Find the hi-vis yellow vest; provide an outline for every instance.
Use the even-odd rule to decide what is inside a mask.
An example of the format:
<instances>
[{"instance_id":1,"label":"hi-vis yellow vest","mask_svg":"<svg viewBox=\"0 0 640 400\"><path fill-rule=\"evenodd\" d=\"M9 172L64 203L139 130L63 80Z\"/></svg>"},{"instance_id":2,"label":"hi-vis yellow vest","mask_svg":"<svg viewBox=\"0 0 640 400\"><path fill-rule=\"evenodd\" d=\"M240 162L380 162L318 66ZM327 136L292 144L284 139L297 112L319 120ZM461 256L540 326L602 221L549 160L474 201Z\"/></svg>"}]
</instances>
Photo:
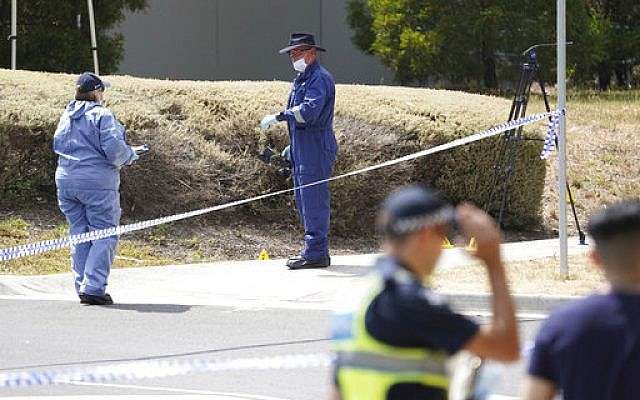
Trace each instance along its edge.
<instances>
[{"instance_id":1,"label":"hi-vis yellow vest","mask_svg":"<svg viewBox=\"0 0 640 400\"><path fill-rule=\"evenodd\" d=\"M368 293L353 313L339 313L334 317L333 344L336 355L336 370L338 383L342 400L386 400L388 392L392 386L402 383L415 383L448 391L449 385L446 362L449 356L443 352L433 352L420 348L404 348L391 346L375 339L367 331L365 325L366 312L374 298L382 291L384 284L380 277L374 277L369 285Z\"/></svg>"}]
</instances>

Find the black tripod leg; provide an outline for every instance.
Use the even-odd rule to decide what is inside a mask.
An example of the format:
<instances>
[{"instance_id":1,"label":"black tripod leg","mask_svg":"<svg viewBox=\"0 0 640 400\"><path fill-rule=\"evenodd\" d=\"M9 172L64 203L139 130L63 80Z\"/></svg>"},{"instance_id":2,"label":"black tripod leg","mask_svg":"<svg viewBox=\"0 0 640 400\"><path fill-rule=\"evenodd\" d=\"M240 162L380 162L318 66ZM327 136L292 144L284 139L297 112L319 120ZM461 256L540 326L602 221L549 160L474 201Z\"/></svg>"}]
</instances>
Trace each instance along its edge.
<instances>
[{"instance_id":1,"label":"black tripod leg","mask_svg":"<svg viewBox=\"0 0 640 400\"><path fill-rule=\"evenodd\" d=\"M517 159L518 147L517 147L522 139L523 126L508 132L505 136L505 142L507 145L507 151L503 165L505 166L501 184L501 196L498 218L498 223L501 227L507 207L509 196L510 184L515 168L515 163ZM518 119L525 116L534 75L534 71L528 64L524 64L514 100L511 110L510 116L510 120Z\"/></svg>"},{"instance_id":2,"label":"black tripod leg","mask_svg":"<svg viewBox=\"0 0 640 400\"><path fill-rule=\"evenodd\" d=\"M574 219L579 236L579 241L580 245L586 245L586 237L584 232L582 231L577 214L574 198L571 191L569 183L565 182L568 195ZM549 102L544 83L544 82L540 77L539 82L542 92L546 110L548 113L551 110ZM558 148L558 138L556 135L555 142L556 148Z\"/></svg>"},{"instance_id":3,"label":"black tripod leg","mask_svg":"<svg viewBox=\"0 0 640 400\"><path fill-rule=\"evenodd\" d=\"M579 221L577 215L575 204L575 202L568 183L566 185L571 207L573 213L574 219L579 236L579 241L580 245L586 245L586 237L584 233L581 229Z\"/></svg>"},{"instance_id":4,"label":"black tripod leg","mask_svg":"<svg viewBox=\"0 0 640 400\"><path fill-rule=\"evenodd\" d=\"M515 130L505 132L501 137L500 142L494 163L492 180L491 181L489 194L484 206L485 212L491 212L498 195L504 196L504 186L506 171L509 167L507 162L509 150L511 145L511 136L515 134ZM524 63L512 102L507 122L517 119L521 113L522 101L525 88L530 79L528 66ZM503 205L505 202L501 198L498 219L498 225L502 226Z\"/></svg>"}]
</instances>

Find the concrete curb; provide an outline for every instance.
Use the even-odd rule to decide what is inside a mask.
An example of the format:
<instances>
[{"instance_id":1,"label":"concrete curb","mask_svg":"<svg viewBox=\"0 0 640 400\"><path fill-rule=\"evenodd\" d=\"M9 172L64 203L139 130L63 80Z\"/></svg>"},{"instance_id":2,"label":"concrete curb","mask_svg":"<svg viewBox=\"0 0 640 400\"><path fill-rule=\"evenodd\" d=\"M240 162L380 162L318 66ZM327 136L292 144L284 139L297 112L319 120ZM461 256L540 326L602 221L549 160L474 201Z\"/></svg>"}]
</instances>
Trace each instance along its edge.
<instances>
[{"instance_id":1,"label":"concrete curb","mask_svg":"<svg viewBox=\"0 0 640 400\"><path fill-rule=\"evenodd\" d=\"M535 295L513 295L516 307L518 313L547 314L568 302L582 298L575 296L557 296ZM454 309L461 311L491 311L491 294L446 293L441 293Z\"/></svg>"}]
</instances>

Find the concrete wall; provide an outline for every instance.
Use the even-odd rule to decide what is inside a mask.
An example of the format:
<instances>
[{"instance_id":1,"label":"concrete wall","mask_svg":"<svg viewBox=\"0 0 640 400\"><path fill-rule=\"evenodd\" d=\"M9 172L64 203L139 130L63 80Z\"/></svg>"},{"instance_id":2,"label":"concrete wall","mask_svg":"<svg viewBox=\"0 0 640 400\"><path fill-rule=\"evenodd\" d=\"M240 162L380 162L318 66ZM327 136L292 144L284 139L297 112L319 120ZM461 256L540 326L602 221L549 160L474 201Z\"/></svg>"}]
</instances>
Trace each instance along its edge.
<instances>
[{"instance_id":1,"label":"concrete wall","mask_svg":"<svg viewBox=\"0 0 640 400\"><path fill-rule=\"evenodd\" d=\"M392 74L373 57L364 54L353 46L350 39L352 33L346 22L346 0L148 0L149 6L146 12L129 14L119 28L125 37L125 56L118 73L147 77L178 79L217 80L289 80L295 75L287 56L277 54L277 50L285 46L292 31L309 31L315 33L317 41L329 51L321 56L323 64L328 67L339 83L392 83Z\"/></svg>"}]
</instances>

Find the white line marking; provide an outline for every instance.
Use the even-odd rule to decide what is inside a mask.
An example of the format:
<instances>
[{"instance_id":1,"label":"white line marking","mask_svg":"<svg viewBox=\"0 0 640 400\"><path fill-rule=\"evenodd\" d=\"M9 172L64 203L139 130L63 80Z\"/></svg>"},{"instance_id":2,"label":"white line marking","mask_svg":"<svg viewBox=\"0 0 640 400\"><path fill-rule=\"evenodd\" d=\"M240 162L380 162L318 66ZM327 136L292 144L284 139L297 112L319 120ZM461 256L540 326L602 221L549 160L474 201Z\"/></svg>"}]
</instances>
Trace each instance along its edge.
<instances>
[{"instance_id":1,"label":"white line marking","mask_svg":"<svg viewBox=\"0 0 640 400\"><path fill-rule=\"evenodd\" d=\"M525 322L529 320L544 320L548 318L548 314L538 313L516 313L517 322ZM492 317L492 312L488 311L463 311L459 313L466 316L487 317Z\"/></svg>"},{"instance_id":2,"label":"white line marking","mask_svg":"<svg viewBox=\"0 0 640 400\"><path fill-rule=\"evenodd\" d=\"M90 386L107 387L142 390L167 392L189 394L204 395L223 396L218 400L244 399L242 400L289 400L289 399L266 396L245 394L199 390L154 386L133 385L125 384L93 383L91 382L59 381L58 384L66 384L78 386Z\"/></svg>"}]
</instances>

